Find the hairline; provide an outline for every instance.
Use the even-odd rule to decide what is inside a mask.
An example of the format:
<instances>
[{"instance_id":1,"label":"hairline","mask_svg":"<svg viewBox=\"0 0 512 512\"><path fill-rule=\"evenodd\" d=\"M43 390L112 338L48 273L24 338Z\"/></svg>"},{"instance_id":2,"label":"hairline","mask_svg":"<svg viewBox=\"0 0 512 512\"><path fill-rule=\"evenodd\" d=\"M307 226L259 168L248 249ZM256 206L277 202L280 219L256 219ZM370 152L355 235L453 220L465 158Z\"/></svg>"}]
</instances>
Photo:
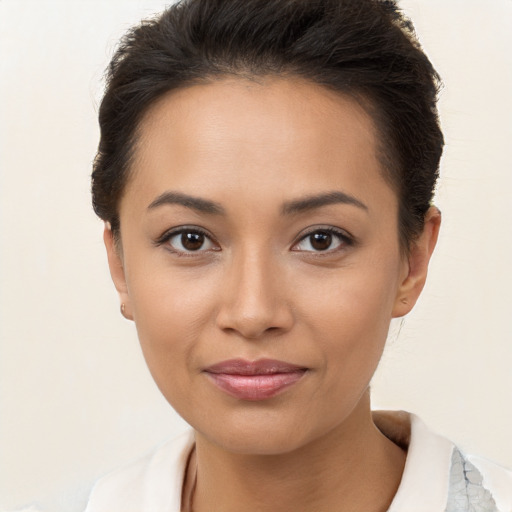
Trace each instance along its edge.
<instances>
[{"instance_id":1,"label":"hairline","mask_svg":"<svg viewBox=\"0 0 512 512\"><path fill-rule=\"evenodd\" d=\"M399 247L404 255L408 254L411 246L414 242L414 238L408 239L401 226L400 217L401 191L392 168L401 165L396 149L384 144L386 123L382 118L382 111L377 101L371 97L371 92L347 85L345 91L331 84L317 80L291 67L290 69L280 70L262 69L258 72L242 67L238 69L226 68L217 72L209 72L200 77L187 80L177 86L168 88L156 94L141 110L134 123L134 127L128 142L127 155L123 173L122 186L116 201L117 208L116 215L118 229L114 229L113 236L121 244L119 207L129 181L133 178L134 169L137 159L138 149L142 136L142 130L145 122L153 110L157 109L159 104L174 93L199 85L208 85L224 81L230 78L237 80L245 80L260 85L265 85L261 80L271 78L282 80L298 80L308 84L319 86L357 103L370 120L374 135L375 145L375 156L381 167L381 174L396 196L398 205L397 228Z\"/></svg>"}]
</instances>

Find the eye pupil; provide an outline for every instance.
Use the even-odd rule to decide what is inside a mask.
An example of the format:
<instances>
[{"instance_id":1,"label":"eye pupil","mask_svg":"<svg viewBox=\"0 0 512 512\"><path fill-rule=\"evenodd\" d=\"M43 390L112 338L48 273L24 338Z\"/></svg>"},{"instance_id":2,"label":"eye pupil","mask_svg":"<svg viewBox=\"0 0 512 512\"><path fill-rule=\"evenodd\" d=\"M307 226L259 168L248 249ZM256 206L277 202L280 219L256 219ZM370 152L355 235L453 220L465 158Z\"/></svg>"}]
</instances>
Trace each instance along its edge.
<instances>
[{"instance_id":1,"label":"eye pupil","mask_svg":"<svg viewBox=\"0 0 512 512\"><path fill-rule=\"evenodd\" d=\"M311 235L311 246L315 249L320 251L329 249L332 243L332 235L327 232L317 232Z\"/></svg>"},{"instance_id":2,"label":"eye pupil","mask_svg":"<svg viewBox=\"0 0 512 512\"><path fill-rule=\"evenodd\" d=\"M189 232L185 232L187 233L182 233L181 238L181 242L184 248L191 251L198 250L203 246L205 237L202 233Z\"/></svg>"}]
</instances>

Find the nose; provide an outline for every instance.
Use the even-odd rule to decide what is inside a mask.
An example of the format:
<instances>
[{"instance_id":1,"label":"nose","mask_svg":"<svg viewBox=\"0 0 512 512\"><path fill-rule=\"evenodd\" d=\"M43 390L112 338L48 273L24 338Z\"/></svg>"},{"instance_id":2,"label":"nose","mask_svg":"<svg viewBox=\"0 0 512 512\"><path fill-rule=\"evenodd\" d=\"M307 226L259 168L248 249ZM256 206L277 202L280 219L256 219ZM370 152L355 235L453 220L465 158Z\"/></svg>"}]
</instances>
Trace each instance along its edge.
<instances>
[{"instance_id":1,"label":"nose","mask_svg":"<svg viewBox=\"0 0 512 512\"><path fill-rule=\"evenodd\" d=\"M291 305L291 298L287 292L282 269L267 255L261 253L256 255L254 251L247 251L253 254L234 258L226 269L224 285L220 295L221 301L216 320L219 328L226 332L236 333L240 336L247 339L259 339L270 334L276 335L287 331L292 327L294 320L293 311Z\"/></svg>"}]
</instances>

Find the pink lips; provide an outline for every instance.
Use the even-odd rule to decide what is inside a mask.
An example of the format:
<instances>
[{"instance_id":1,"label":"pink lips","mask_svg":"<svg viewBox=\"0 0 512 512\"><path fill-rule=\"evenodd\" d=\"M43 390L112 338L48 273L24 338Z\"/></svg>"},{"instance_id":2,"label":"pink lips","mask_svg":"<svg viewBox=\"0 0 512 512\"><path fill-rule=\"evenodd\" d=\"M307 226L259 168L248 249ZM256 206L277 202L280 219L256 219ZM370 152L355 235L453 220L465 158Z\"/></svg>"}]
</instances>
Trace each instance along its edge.
<instances>
[{"instance_id":1,"label":"pink lips","mask_svg":"<svg viewBox=\"0 0 512 512\"><path fill-rule=\"evenodd\" d=\"M306 372L305 368L280 361L267 359L263 359L252 362L241 359L234 359L221 362L205 369L204 371L214 384L229 395L243 400L256 401L264 400L273 397L299 381Z\"/></svg>"}]
</instances>

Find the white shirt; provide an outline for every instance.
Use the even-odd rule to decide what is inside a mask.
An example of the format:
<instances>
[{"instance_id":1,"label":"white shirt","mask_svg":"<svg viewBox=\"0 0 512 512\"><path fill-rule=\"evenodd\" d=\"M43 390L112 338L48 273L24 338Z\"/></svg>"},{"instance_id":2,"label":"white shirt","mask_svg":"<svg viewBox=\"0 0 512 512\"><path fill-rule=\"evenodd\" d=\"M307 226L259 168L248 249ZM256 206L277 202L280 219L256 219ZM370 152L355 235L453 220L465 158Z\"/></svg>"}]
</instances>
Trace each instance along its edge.
<instances>
[{"instance_id":1,"label":"white shirt","mask_svg":"<svg viewBox=\"0 0 512 512\"><path fill-rule=\"evenodd\" d=\"M512 472L483 459L463 455L452 442L430 431L420 419L412 414L386 411L374 414L375 423L386 436L407 450L406 463L400 485L388 512L512 512ZM189 455L194 443L193 434L189 432L162 445L149 455L100 479L93 489L85 512L179 512L186 464Z\"/></svg>"}]
</instances>

